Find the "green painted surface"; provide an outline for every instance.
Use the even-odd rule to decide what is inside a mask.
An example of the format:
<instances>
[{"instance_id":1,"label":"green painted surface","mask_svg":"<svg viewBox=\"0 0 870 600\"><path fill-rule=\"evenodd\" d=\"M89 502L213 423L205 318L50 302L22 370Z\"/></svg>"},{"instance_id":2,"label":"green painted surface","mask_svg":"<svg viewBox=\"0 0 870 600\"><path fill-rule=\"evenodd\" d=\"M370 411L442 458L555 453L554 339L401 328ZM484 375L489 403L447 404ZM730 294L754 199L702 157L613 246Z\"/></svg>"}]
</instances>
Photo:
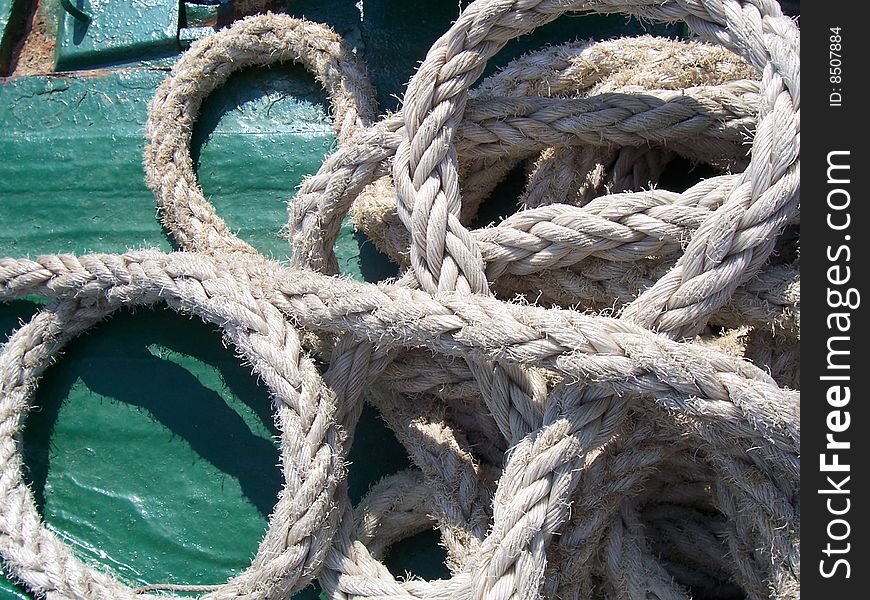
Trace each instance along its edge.
<instances>
[{"instance_id":1,"label":"green painted surface","mask_svg":"<svg viewBox=\"0 0 870 600\"><path fill-rule=\"evenodd\" d=\"M26 20L28 10L31 5L31 0L0 0L0 77L8 72L14 47L20 41Z\"/></svg>"},{"instance_id":2,"label":"green painted surface","mask_svg":"<svg viewBox=\"0 0 870 600\"><path fill-rule=\"evenodd\" d=\"M13 13L13 7L19 0L0 0L0 32L2 32L2 37L5 37L8 24Z\"/></svg>"},{"instance_id":3,"label":"green painted surface","mask_svg":"<svg viewBox=\"0 0 870 600\"><path fill-rule=\"evenodd\" d=\"M156 70L118 71L102 77L29 77L8 81L0 87L0 153L6 159L0 162L0 247L7 255L91 251L118 252L130 247L155 246L168 250L170 246L156 221L153 197L144 184L141 157L147 100L165 73Z\"/></svg>"},{"instance_id":4,"label":"green painted surface","mask_svg":"<svg viewBox=\"0 0 870 600\"><path fill-rule=\"evenodd\" d=\"M181 3L181 27L213 26L217 24L219 20L224 20L232 15L232 3L227 1L222 3L204 2L200 0L186 0Z\"/></svg>"},{"instance_id":5,"label":"green painted surface","mask_svg":"<svg viewBox=\"0 0 870 600\"><path fill-rule=\"evenodd\" d=\"M130 583L169 581L206 583L223 580L247 565L263 533L280 482L266 396L209 327L160 311L118 317L72 346L63 362L50 370L33 402L39 409L26 422L27 463L47 523L73 545L82 557L104 564ZM18 79L0 86L0 155L9 158L0 163L0 246L4 255L33 255L50 252L120 252L131 246L172 248L156 220L152 196L142 182L141 156L146 103L165 72L139 69L94 77L77 76ZM288 245L276 235L286 218L286 202L304 175L314 172L335 143L322 94L309 74L292 67L241 72L205 103L192 144L203 188L233 229L267 255L285 259ZM408 464L399 446L375 416L367 412L352 459L360 466L350 474L351 492L357 501L373 481ZM362 269L385 276L395 271L369 249L360 260L360 242L348 228L341 241L341 263L346 272L362 279ZM397 558L396 573L425 570L436 544L423 538ZM3 331L9 331L36 307L23 301L0 309Z\"/></svg>"},{"instance_id":6,"label":"green painted surface","mask_svg":"<svg viewBox=\"0 0 870 600\"><path fill-rule=\"evenodd\" d=\"M277 449L273 440L268 395L220 342L219 334L204 325L164 311L142 311L139 315L121 315L75 343L67 358L50 371L32 402L39 410L29 417L25 439L25 457L34 491L47 522L77 549L81 556L109 565L118 576L132 583L175 580L182 573L186 580L204 583L227 578L250 559L280 486Z\"/></svg>"},{"instance_id":7,"label":"green painted surface","mask_svg":"<svg viewBox=\"0 0 870 600\"><path fill-rule=\"evenodd\" d=\"M24 590L7 579L3 578L0 574L0 598L7 600L30 600L31 596L27 594Z\"/></svg>"},{"instance_id":8,"label":"green painted surface","mask_svg":"<svg viewBox=\"0 0 870 600\"><path fill-rule=\"evenodd\" d=\"M7 70L11 51L11 47L13 44L12 38L15 32L13 28L8 27L10 20L14 20L14 6L17 0L0 0L0 74L5 74Z\"/></svg>"},{"instance_id":9,"label":"green painted surface","mask_svg":"<svg viewBox=\"0 0 870 600\"><path fill-rule=\"evenodd\" d=\"M157 221L153 196L144 184L141 160L147 103L154 89L167 73L161 70L135 69L93 77L79 75L21 78L0 85L0 155L7 157L0 164L0 248L8 256L57 252L120 252L132 247L173 247ZM278 259L287 258L288 244L277 235L286 220L286 204L304 176L314 172L335 143L324 97L311 76L297 66L242 71L205 103L194 133L193 153L204 192L233 229L262 252ZM359 262L359 244L348 227L339 249L344 271L362 279L362 268L377 270ZM386 268L381 277L395 272Z\"/></svg>"},{"instance_id":10,"label":"green painted surface","mask_svg":"<svg viewBox=\"0 0 870 600\"><path fill-rule=\"evenodd\" d=\"M266 394L221 343L213 328L161 310L119 315L75 343L41 383L25 431L26 465L45 520L86 559L106 566L132 584L161 582L214 583L246 567L260 540L280 483L276 450ZM156 219L153 198L143 183L141 156L147 102L167 70L141 67L97 73L5 80L0 90L0 255L21 256L60 252L121 252L132 247L173 248ZM233 230L265 254L284 261L289 247L276 233L286 220L286 203L304 176L314 172L334 145L325 97L310 75L294 66L240 72L206 101L194 132L193 153L203 190ZM291 14L330 24L353 45L369 67L382 107L395 108L406 82L432 42L457 17L457 0L430 1L425 12L401 0L364 0L361 13L354 0L298 0L288 4ZM373 411L365 410L350 458L349 481L352 501L358 501L372 482L407 465L407 456ZM582 37L603 37L640 29L622 18L566 17L532 37L514 41L494 60L489 72L531 47ZM428 578L446 576L436 534L427 533L395 545L387 563L397 577L409 572ZM365 239L346 226L336 248L343 273L373 282L396 273ZM38 308L34 303L20 301L0 306L0 331L9 332ZM29 597L0 578L0 599ZM109 53L99 60L122 60ZM317 597L312 588L300 596Z\"/></svg>"},{"instance_id":11,"label":"green painted surface","mask_svg":"<svg viewBox=\"0 0 870 600\"><path fill-rule=\"evenodd\" d=\"M64 10L57 36L56 57L57 70L69 70L135 62L175 54L178 50L179 0L69 0L71 4L89 16L89 20L80 19Z\"/></svg>"}]
</instances>

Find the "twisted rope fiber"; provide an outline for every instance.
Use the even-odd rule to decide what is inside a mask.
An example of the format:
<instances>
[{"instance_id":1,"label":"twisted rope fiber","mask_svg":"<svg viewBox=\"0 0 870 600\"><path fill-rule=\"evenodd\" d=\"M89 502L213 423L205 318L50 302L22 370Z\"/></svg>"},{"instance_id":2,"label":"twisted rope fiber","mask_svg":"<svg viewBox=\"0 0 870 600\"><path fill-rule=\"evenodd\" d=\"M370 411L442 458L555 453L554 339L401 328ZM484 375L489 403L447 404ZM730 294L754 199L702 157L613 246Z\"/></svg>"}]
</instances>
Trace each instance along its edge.
<instances>
[{"instance_id":1,"label":"twisted rope fiber","mask_svg":"<svg viewBox=\"0 0 870 600\"><path fill-rule=\"evenodd\" d=\"M419 271L420 269L425 267L425 265L419 264L414 264L413 247L412 248L412 264L414 267L415 271ZM402 215L401 208L400 206L400 216L407 226L408 224L408 218L407 214ZM455 269L451 266L451 277L458 276ZM438 144L433 144L433 146L438 147ZM422 213L428 213L428 209ZM401 200L401 195L402 195L400 190L400 202ZM442 227L440 230L441 231L445 230ZM458 250L462 253L462 248ZM423 263L422 259L420 259L420 263ZM406 106L407 104L407 96L406 98ZM406 124L407 126L407 119ZM412 236L413 239L413 233ZM410 94L410 89L409 92ZM407 107L406 110L407 112Z\"/></svg>"},{"instance_id":2,"label":"twisted rope fiber","mask_svg":"<svg viewBox=\"0 0 870 600\"><path fill-rule=\"evenodd\" d=\"M455 302L467 310L467 302L494 304L498 301L450 294L442 303L422 292L342 281L352 289L337 289L317 311L312 311L311 300L325 301L313 293L334 280L308 272L283 272L285 280L277 286L286 310L301 301L301 308L289 315L300 324L337 331L356 331L360 337L373 335L377 328L347 313L347 299L368 292L372 302L384 307L384 322L396 323L393 313L417 315L416 323L406 318L404 337L391 338L398 344L418 346L426 338L429 349L459 354L469 350L476 355L510 355L529 362L539 355L540 363L574 377L587 377L592 370L600 381L609 381L605 373L610 372L610 385L623 390L652 389L686 399L702 397L701 380L689 385L682 381L670 382L647 377L631 365L603 366L595 348L589 348L591 364L575 355L590 344L573 344L560 348L543 341L585 335L602 340L602 333L592 334L589 330L602 327L629 348L632 334L648 339L657 337L646 330L617 321L559 311L561 319L554 319L551 311L530 307L514 307L515 316L537 323L539 345L531 345L526 334L507 344L513 333L487 347L478 347L475 323L449 307ZM48 257L40 262L3 260L2 279L5 299L38 293L63 300L53 317L55 329L38 325L50 319L42 315L11 339L5 357L10 357L21 339L32 341L16 358L23 360L25 355L47 361L32 347L50 347L54 353L65 337L70 337L121 304L166 301L172 306L218 321L249 323L249 329L258 325L247 293L236 291L233 278L219 274L220 266L203 255L163 255L153 251L120 256ZM713 359L719 371L706 385L714 387L706 395L727 404L743 397L743 402L780 402L795 409L795 392L783 392L762 373L739 359L667 341L668 349L678 356L688 348L698 355L699 367L704 364L703 358ZM770 439L778 429L782 447L791 448L797 435L786 425L771 423L763 434ZM433 340L430 315L442 313L450 330ZM571 323L584 329L571 331L573 327L548 330L542 327L550 323ZM35 372L18 383L19 392L31 385ZM18 419L26 408L26 399L18 398ZM367 312L365 319L379 318ZM729 410L736 422L740 416ZM385 303L395 295L399 300ZM36 334L27 329L43 329ZM218 293L210 298L209 290Z\"/></svg>"},{"instance_id":3,"label":"twisted rope fiber","mask_svg":"<svg viewBox=\"0 0 870 600\"><path fill-rule=\"evenodd\" d=\"M474 105L497 93L500 98L516 96L528 103L530 95L553 97L581 94L584 98L629 91L632 98L640 94L669 94L663 87L691 94L696 90L705 90L736 113L755 115L757 111L756 82L742 80L753 76L750 68L732 54L719 48L695 43L678 43L647 37L622 40L619 54L614 49L614 42L571 44L540 51L519 59L483 83L472 97L459 133L461 137L466 121L476 113ZM566 161L580 153L594 167L602 154L618 156L614 169L635 161L639 151L665 165L668 160L660 148L603 147L614 142L605 126L596 140L593 135L586 142L597 147L564 147L567 141L555 139L551 154ZM497 161L475 158L464 169L462 220L467 221L481 200L515 163L504 159ZM728 127L747 128L747 121L740 117L732 120L718 111L709 112L697 103L697 113L689 115L665 114L656 110L647 113L634 124L626 123L621 127L634 128L641 122L643 128L672 130L701 126L709 118L725 117ZM391 255L407 246L405 239L397 243L384 237L401 235L402 228L394 224L389 234L378 231L379 222L395 223L384 210L395 210L395 200L389 203L390 194L385 194L383 207L357 207L357 222ZM529 181L526 205L542 204L535 196L555 194L581 172L579 165L569 164L559 171L543 174L545 181ZM707 143L704 137L679 136L650 139L694 160L712 160L703 145ZM743 155L745 147L722 147L712 161L718 163L729 154L735 160ZM522 150L529 143L512 136L508 149L502 144L501 154L518 152L518 159L523 157ZM623 189L639 189L654 178L637 180L636 185L622 185ZM456 142L460 159L464 159L464 145L461 138ZM563 194L556 202L569 203L570 194ZM709 86L686 90L691 85ZM545 165L554 161L542 158Z\"/></svg>"},{"instance_id":4,"label":"twisted rope fiber","mask_svg":"<svg viewBox=\"0 0 870 600\"><path fill-rule=\"evenodd\" d=\"M312 239L310 237L306 239ZM303 255L305 254L301 253L299 254Z\"/></svg>"},{"instance_id":5,"label":"twisted rope fiber","mask_svg":"<svg viewBox=\"0 0 870 600\"><path fill-rule=\"evenodd\" d=\"M334 34L322 26L275 15L253 17L194 45L157 92L149 110L145 166L164 223L185 251L166 255L153 251L0 261L0 297L45 294L54 302L10 338L0 360L0 492L15 500L0 508L0 551L9 569L28 587L49 597L108 598L141 597L158 588L133 589L83 564L42 524L23 479L17 439L35 381L67 341L122 306L160 302L218 325L272 391L280 430L285 483L258 554L247 572L205 592L204 598L284 598L316 577L330 597L393 598L688 597L687 584L711 593L729 580L751 598L797 598L798 574L799 393L779 387L767 373L709 341L679 341L722 313L733 319L764 303L746 282L757 270L775 274L792 293L771 293L783 311L797 307L796 277L766 264L779 228L797 220L799 152L799 49L796 30L773 2L607 2L486 0L473 3L434 46L409 86L402 112L376 122L363 68ZM236 68L284 60L303 62L331 94L341 146L291 203L292 268L267 260L231 233L197 186L187 145L201 101ZM688 90L689 104L669 90L636 89L583 98L478 98L466 108L467 90L503 43L570 10L627 11L653 20L685 19L698 35L735 51L762 74L761 84L720 82ZM705 181L681 195L655 190L600 197L582 207L545 203L484 231L468 232L463 223L459 159L516 161L516 156L591 143L597 131L622 148L681 141L648 124L655 113L696 128L713 144L690 145L681 151L738 160L741 129L756 125L751 159L745 171ZM375 285L331 277L338 225L364 187L390 172L399 220L407 229L410 269L398 283ZM621 266L655 254L662 263L647 291L627 290L621 319L510 303L490 297L490 281L583 270L595 261ZM347 497L343 463L364 396L378 407L420 469L387 478L354 512ZM435 524L442 533L452 577L443 581L396 581L378 559L395 540ZM301 348L303 331L326 335L331 349L330 367L321 378ZM674 541L673 514L685 514L697 546ZM407 396L402 380L418 380L420 397ZM486 460L476 446L493 441ZM453 397L438 382L461 392Z\"/></svg>"},{"instance_id":6,"label":"twisted rope fiber","mask_svg":"<svg viewBox=\"0 0 870 600\"><path fill-rule=\"evenodd\" d=\"M611 144L618 139L636 144L649 141L642 137L612 136L609 123L619 126L621 120L634 116L630 108L645 100L660 102L659 96L673 99L673 91L644 90L644 97L633 94L625 107L614 112L606 108L596 122L596 113L581 114L562 123L560 129L551 131L548 123L515 114L521 109L530 115L543 106L548 113L564 106L584 110L601 104L598 99L498 98L477 97L473 99L458 132L457 147L461 157L481 158L473 137L466 139L466 133L479 139L484 150L489 146L501 155L518 153L522 156L549 144L574 145L578 143ZM401 139L401 120L395 116L386 118L376 127L359 133L354 141L332 155L316 175L306 180L291 208L291 222L303 223L316 217L328 224L335 219L334 214L344 214L355 196L385 170L385 161L392 157ZM693 109L686 121L703 123L711 119L730 132L729 141L738 145L720 147L717 156L742 156L745 150L740 143L748 125L746 117L756 112L755 82L730 82L718 88L703 88L684 90ZM331 255L328 250L334 242L332 236L318 242L305 236L301 226L292 230L294 248L305 251L304 256ZM704 149L705 141L688 144L677 126L660 140L685 147L692 146L687 157L699 160L709 156ZM401 255L407 244L407 233L395 232L400 239L383 247L392 256ZM601 57L603 43L579 47L585 60L592 63ZM716 98L717 108L708 110L692 96L696 93ZM382 212L368 217L376 223L390 217ZM733 93L750 91L742 100L732 102ZM668 127L675 125L672 118L657 123ZM577 70L569 67L564 70L573 78ZM383 236L368 228L377 242ZM557 92L562 89L557 80L552 88ZM492 79L503 79L512 73L506 70L507 75L498 75ZM687 51L698 54L700 49L686 47ZM381 194L388 198L395 194L391 191ZM387 210L396 210L394 200ZM659 44L680 45L659 40ZM329 235L338 235L330 228ZM618 98L629 98L623 93Z\"/></svg>"}]
</instances>

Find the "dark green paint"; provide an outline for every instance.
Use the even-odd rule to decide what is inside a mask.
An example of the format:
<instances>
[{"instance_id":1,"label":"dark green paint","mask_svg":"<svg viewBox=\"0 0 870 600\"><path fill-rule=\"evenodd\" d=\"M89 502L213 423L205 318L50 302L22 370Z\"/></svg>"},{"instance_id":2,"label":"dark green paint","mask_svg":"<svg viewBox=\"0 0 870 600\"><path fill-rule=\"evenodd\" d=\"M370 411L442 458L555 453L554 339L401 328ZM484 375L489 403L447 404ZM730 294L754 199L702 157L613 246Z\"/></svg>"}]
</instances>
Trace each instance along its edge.
<instances>
[{"instance_id":1,"label":"dark green paint","mask_svg":"<svg viewBox=\"0 0 870 600\"><path fill-rule=\"evenodd\" d=\"M148 99L165 74L159 70L116 71L101 77L69 76L33 77L10 80L0 87L0 170L0 247L5 254L16 255L56 252L118 252L130 247L153 246L168 250L170 245L156 220L153 197L144 185L141 155L144 143L143 127Z\"/></svg>"},{"instance_id":2,"label":"dark green paint","mask_svg":"<svg viewBox=\"0 0 870 600\"><path fill-rule=\"evenodd\" d=\"M327 111L328 101L311 76L300 67L290 65L272 69L253 69L236 74L222 92L207 99L194 130L192 152L201 186L232 230L265 254L277 259L286 259L289 251L288 243L276 235L287 220L286 206L304 175L315 171L334 146L335 140Z\"/></svg>"},{"instance_id":3,"label":"dark green paint","mask_svg":"<svg viewBox=\"0 0 870 600\"><path fill-rule=\"evenodd\" d=\"M204 324L161 310L120 315L72 344L67 357L47 373L32 401L37 410L28 418L23 447L31 485L47 522L76 548L81 557L110 565L117 576L135 585L164 580L207 583L225 580L251 559L281 483L267 392L221 343L219 334Z\"/></svg>"},{"instance_id":4,"label":"dark green paint","mask_svg":"<svg viewBox=\"0 0 870 600\"><path fill-rule=\"evenodd\" d=\"M246 567L263 533L280 482L266 396L209 327L162 311L139 311L135 316L121 315L71 346L64 360L50 370L33 401L40 408L26 421L27 465L47 523L71 542L81 556L105 564L130 583L169 581L203 583L220 581ZM172 248L156 220L152 195L142 182L141 157L146 104L165 71L139 68L96 76L61 76L10 80L0 87L0 179L0 246L4 255L32 255L51 252L120 252L131 246ZM205 102L194 135L193 150L203 188L229 224L260 250L279 259L287 256L287 243L275 234L286 219L286 202L305 174L312 173L334 145L324 97L310 75L293 66L241 72ZM408 465L402 449L373 413L366 410L351 457L350 488L357 501L373 481ZM347 228L338 247L342 269L356 277L382 278L396 271ZM424 536L389 560L396 573L430 571L441 562L440 548ZM15 302L0 309L0 323L7 332L36 309L30 302ZM4 581L0 597L14 597L12 585Z\"/></svg>"},{"instance_id":5,"label":"dark green paint","mask_svg":"<svg viewBox=\"0 0 870 600\"><path fill-rule=\"evenodd\" d=\"M129 63L171 55L178 52L179 4L178 0L68 0L90 19L84 20L64 9L57 35L56 66L57 70L71 70Z\"/></svg>"},{"instance_id":6,"label":"dark green paint","mask_svg":"<svg viewBox=\"0 0 870 600\"><path fill-rule=\"evenodd\" d=\"M34 0L0 0L0 76L8 74L14 48L20 41L24 31L28 12Z\"/></svg>"},{"instance_id":7,"label":"dark green paint","mask_svg":"<svg viewBox=\"0 0 870 600\"><path fill-rule=\"evenodd\" d=\"M85 12L86 9L85 2L75 2L72 0L58 0L64 11L73 17L82 24L88 24L92 19L91 11Z\"/></svg>"},{"instance_id":8,"label":"dark green paint","mask_svg":"<svg viewBox=\"0 0 870 600\"><path fill-rule=\"evenodd\" d=\"M186 0L181 3L181 27L214 26L219 22L231 17L232 13L232 2L225 2L217 4L212 2L205 2L194 0Z\"/></svg>"},{"instance_id":9,"label":"dark green paint","mask_svg":"<svg viewBox=\"0 0 870 600\"><path fill-rule=\"evenodd\" d=\"M4 600L30 600L31 596L20 587L11 582L0 574L0 597Z\"/></svg>"}]
</instances>

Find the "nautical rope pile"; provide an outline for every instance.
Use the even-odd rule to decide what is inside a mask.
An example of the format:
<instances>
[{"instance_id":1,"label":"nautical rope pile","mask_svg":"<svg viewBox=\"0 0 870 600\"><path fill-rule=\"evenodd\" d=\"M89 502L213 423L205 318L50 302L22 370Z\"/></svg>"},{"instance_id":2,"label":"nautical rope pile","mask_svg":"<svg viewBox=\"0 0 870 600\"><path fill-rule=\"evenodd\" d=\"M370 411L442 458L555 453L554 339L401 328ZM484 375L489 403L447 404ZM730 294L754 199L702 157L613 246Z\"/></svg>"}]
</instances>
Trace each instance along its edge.
<instances>
[{"instance_id":1,"label":"nautical rope pile","mask_svg":"<svg viewBox=\"0 0 870 600\"><path fill-rule=\"evenodd\" d=\"M0 295L7 300L35 293L53 300L8 340L0 357L0 553L9 572L31 590L49 598L121 599L199 590L205 598L286 598L316 579L330 598L574 598L578 599L799 598L799 394L797 388L800 95L799 31L772 0L478 0L436 41L408 86L401 111L377 119L373 90L357 57L325 26L273 14L251 17L192 45L150 104L144 167L164 224L183 251L138 251L120 255L51 256L0 260ZM120 308L159 303L217 325L273 394L284 485L251 568L222 585L129 587L106 571L84 563L42 522L21 472L20 434L36 382L68 341ZM268 260L230 232L197 185L188 145L201 102L236 69L284 61L303 63L330 94L339 146L293 198L286 233L294 251L290 267ZM569 11L625 12L654 21L684 20L698 40L684 43L647 37L551 47L520 58L472 90L491 57L509 41ZM345 459L364 400L374 403L417 467L386 478L354 509L347 498ZM406 269L398 281L371 285L338 277L333 246L346 215ZM449 580L396 579L380 562L393 542L435 526L448 553ZM518 212L493 226L469 230L478 208L507 173L524 165L528 173ZM654 186L675 156L709 164L723 172L678 193ZM322 376L314 366L313 354L330 364Z\"/></svg>"}]
</instances>

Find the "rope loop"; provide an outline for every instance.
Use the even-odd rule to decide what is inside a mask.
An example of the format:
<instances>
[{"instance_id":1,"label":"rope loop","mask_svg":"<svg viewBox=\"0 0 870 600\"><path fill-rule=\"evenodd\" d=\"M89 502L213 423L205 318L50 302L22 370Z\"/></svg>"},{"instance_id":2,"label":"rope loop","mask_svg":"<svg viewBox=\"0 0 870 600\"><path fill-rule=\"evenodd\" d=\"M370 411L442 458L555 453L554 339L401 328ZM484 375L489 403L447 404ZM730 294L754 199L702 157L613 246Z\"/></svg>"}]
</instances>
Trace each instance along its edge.
<instances>
[{"instance_id":1,"label":"rope loop","mask_svg":"<svg viewBox=\"0 0 870 600\"><path fill-rule=\"evenodd\" d=\"M11 337L0 358L0 552L12 573L36 593L59 598L140 598L152 592L201 592L203 598L285 598L317 578L329 598L530 600L543 597L683 599L740 593L751 600L799 598L799 392L791 390L797 379L800 326L797 237L800 155L800 48L798 27L769 0L476 0L433 45L408 86L401 111L376 119L373 89L356 55L328 27L272 13L250 17L193 44L157 91L149 107L144 164L160 217L183 251L0 259L0 300L40 293L54 301ZM18 437L35 383L66 342L121 307L161 303L216 325L270 387L279 424L285 484L251 568L221 586L157 584L134 589L83 563L42 523L23 478ZM302 63L329 93L339 146L291 200L286 230L293 252L289 267L267 259L229 231L197 184L188 145L202 101L239 68L289 61ZM685 21L697 39L686 43L650 37L568 43L522 56L472 90L490 60L506 43L570 11L621 12L656 21ZM344 464L365 401L377 408L416 466L379 482L355 509L348 498ZM334 245L346 215L406 270L399 280L375 285L338 277ZM451 577L440 581L397 580L381 562L392 543L434 525L440 532ZM517 212L496 225L471 230L479 206L507 174L524 164L527 179ZM677 193L657 186L676 157L707 164L719 173ZM321 377L307 353L315 353L330 366Z\"/></svg>"}]
</instances>

